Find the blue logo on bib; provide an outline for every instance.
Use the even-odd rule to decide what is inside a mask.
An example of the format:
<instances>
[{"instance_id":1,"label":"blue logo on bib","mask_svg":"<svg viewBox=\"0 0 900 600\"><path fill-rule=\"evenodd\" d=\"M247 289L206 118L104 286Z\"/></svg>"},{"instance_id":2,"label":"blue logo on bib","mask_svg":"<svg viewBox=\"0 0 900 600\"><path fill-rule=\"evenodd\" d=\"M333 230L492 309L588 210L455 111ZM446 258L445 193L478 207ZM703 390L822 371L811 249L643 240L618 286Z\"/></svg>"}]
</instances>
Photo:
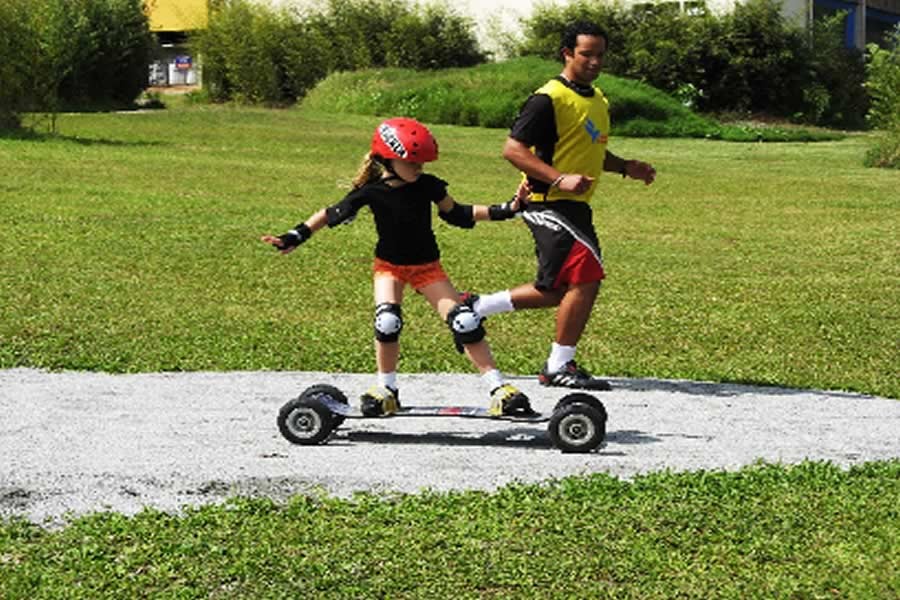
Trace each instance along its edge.
<instances>
[{"instance_id":1,"label":"blue logo on bib","mask_svg":"<svg viewBox=\"0 0 900 600\"><path fill-rule=\"evenodd\" d=\"M601 133L592 120L588 118L585 124L585 128L593 143L597 143L601 137Z\"/></svg>"}]
</instances>

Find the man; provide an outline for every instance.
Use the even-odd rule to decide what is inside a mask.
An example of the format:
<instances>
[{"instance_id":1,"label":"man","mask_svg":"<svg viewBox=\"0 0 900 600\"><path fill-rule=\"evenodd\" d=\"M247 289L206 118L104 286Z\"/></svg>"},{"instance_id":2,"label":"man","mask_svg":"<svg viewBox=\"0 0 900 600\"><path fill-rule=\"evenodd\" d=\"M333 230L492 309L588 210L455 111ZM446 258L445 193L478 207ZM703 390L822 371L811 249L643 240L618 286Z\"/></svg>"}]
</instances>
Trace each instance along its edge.
<instances>
[{"instance_id":1,"label":"man","mask_svg":"<svg viewBox=\"0 0 900 600\"><path fill-rule=\"evenodd\" d=\"M532 199L522 216L531 230L536 246L538 268L535 282L470 300L475 310L483 316L514 310L557 306L555 341L538 378L542 385L601 390L611 389L607 381L593 377L575 362L576 347L589 319L604 274L600 250L593 224L590 203L599 176L605 171L651 184L655 178L655 169L645 162L624 159L606 150L610 126L607 99L592 83L599 75L608 43L607 35L593 23L576 22L569 25L563 34L560 51L564 66L561 73L528 97L513 125L503 150L503 156L525 174L532 189Z\"/></svg>"}]
</instances>

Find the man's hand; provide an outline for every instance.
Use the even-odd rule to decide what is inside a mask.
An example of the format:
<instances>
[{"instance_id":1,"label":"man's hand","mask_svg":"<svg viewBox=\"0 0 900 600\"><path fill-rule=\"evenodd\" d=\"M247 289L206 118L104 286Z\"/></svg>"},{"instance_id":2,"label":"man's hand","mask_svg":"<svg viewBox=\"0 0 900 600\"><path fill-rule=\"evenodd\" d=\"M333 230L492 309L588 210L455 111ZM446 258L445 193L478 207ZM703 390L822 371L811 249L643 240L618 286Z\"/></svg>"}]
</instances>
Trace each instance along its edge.
<instances>
[{"instance_id":1,"label":"man's hand","mask_svg":"<svg viewBox=\"0 0 900 600\"><path fill-rule=\"evenodd\" d=\"M625 162L625 173L628 177L644 181L645 185L649 185L654 182L656 174L655 170L650 164L636 160L629 160Z\"/></svg>"},{"instance_id":2,"label":"man's hand","mask_svg":"<svg viewBox=\"0 0 900 600\"><path fill-rule=\"evenodd\" d=\"M554 182L555 186L561 191L576 194L582 194L588 191L595 179L594 178L578 174L563 174Z\"/></svg>"}]
</instances>

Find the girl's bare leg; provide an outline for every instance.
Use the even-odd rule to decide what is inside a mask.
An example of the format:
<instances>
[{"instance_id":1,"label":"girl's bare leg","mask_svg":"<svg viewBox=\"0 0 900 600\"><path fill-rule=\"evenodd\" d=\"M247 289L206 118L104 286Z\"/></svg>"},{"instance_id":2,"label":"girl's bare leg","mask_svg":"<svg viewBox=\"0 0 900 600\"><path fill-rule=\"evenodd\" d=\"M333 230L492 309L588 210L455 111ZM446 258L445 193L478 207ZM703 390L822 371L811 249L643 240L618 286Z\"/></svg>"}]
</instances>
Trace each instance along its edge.
<instances>
[{"instance_id":1,"label":"girl's bare leg","mask_svg":"<svg viewBox=\"0 0 900 600\"><path fill-rule=\"evenodd\" d=\"M389 303L402 304L404 283L387 275L379 274L374 279L374 300L376 306L383 303ZM381 373L391 373L396 372L399 360L400 342L381 342L375 339L375 350L377 371Z\"/></svg>"}]
</instances>

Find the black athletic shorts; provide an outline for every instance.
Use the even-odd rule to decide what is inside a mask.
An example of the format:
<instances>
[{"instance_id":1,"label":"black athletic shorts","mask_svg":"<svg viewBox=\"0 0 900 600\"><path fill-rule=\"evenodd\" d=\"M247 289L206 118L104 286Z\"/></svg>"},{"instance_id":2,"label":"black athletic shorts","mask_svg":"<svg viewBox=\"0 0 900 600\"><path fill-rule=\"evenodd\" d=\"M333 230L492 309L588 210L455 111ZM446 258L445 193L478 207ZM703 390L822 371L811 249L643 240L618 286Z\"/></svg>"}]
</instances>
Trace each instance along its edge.
<instances>
[{"instance_id":1,"label":"black athletic shorts","mask_svg":"<svg viewBox=\"0 0 900 600\"><path fill-rule=\"evenodd\" d=\"M534 238L538 267L534 287L543 290L551 290L563 286L601 280L605 278L601 251L593 224L591 206L585 202L562 200L550 202L533 202L528 205L522 215Z\"/></svg>"}]
</instances>

